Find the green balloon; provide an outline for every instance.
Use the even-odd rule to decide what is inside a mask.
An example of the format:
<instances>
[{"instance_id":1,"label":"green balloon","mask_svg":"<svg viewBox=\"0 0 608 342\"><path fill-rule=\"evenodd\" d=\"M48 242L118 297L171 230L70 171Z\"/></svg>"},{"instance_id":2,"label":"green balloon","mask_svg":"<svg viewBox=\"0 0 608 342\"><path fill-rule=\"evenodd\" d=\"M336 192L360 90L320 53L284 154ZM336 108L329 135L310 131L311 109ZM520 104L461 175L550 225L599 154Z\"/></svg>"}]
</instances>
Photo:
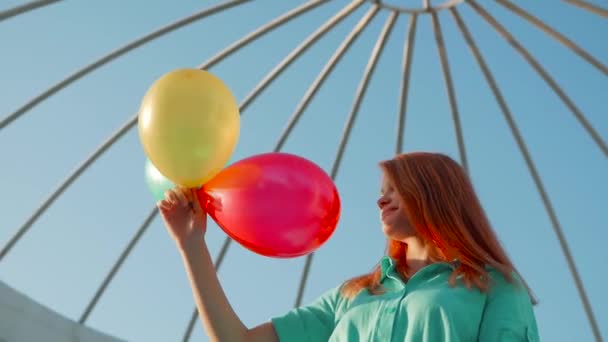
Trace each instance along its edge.
<instances>
[{"instance_id":1,"label":"green balloon","mask_svg":"<svg viewBox=\"0 0 608 342\"><path fill-rule=\"evenodd\" d=\"M165 191L173 189L177 186L163 175L154 165L149 159L146 159L145 168L145 178L148 188L152 194L156 201L160 201L164 199L164 195ZM226 167L231 164L232 160L229 160L225 166ZM200 189L200 186L196 187Z\"/></svg>"},{"instance_id":2,"label":"green balloon","mask_svg":"<svg viewBox=\"0 0 608 342\"><path fill-rule=\"evenodd\" d=\"M152 163L148 158L145 165L145 177L146 183L149 189L156 201L160 201L164 199L164 195L165 191L175 188L175 184L173 183L163 175L158 170Z\"/></svg>"}]
</instances>

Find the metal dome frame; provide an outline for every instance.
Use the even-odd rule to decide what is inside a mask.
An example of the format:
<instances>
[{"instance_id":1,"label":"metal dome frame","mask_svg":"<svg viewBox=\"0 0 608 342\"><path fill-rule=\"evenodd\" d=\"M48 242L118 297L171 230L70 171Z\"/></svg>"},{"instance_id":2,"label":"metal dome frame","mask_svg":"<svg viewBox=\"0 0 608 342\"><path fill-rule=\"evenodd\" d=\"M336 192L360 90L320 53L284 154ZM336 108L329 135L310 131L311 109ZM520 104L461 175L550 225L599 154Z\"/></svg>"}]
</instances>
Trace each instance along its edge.
<instances>
[{"instance_id":1,"label":"metal dome frame","mask_svg":"<svg viewBox=\"0 0 608 342\"><path fill-rule=\"evenodd\" d=\"M532 54L476 0L446 0L439 5L431 6L428 0L423 0L421 8L408 8L391 5L381 0L352 0L332 17L304 40L271 70L247 95L239 104L241 115L270 84L311 46L344 19L365 3L370 7L334 52L300 100L274 147L274 151L280 151L300 118L326 79L357 38L380 10L390 12L373 48L357 89L354 101L344 127L330 173L333 180L337 176L348 140L372 75L397 18L403 14L410 17L403 49L402 74L395 146L395 153L401 152L406 121L406 111L413 50L414 50L418 15L430 15L456 136L461 165L468 171L466 148L460 123L460 116L438 12L444 10L450 13L469 48L502 112L542 201L574 281L591 329L596 340L602 340L597 322L569 246L542 180L503 94L465 22L458 12L458 5L467 5L492 26L535 71L561 100L607 158L608 146L573 101ZM207 8L157 29L114 50L76 71L29 100L15 111L0 120L0 132L36 106L69 85L106 64L151 41L177 29L245 3L251 0L230 0ZM63 192L104 153L137 123L137 113L110 136L61 183L17 230L0 252L0 262ZM200 65L199 69L209 69L248 44L290 21L332 0L310 0L270 21L231 44ZM608 67L564 35L509 0L495 0L499 4L557 41L608 77ZM100 285L77 322L83 325L120 268L158 213L157 208L153 206ZM61 1L57 0L38 0L0 12L0 22ZM608 10L581 0L561 0L571 6L608 19ZM306 257L294 306L301 305L314 253ZM220 268L231 243L227 236L215 260L216 271ZM195 308L183 336L183 341L189 341L198 314Z\"/></svg>"}]
</instances>

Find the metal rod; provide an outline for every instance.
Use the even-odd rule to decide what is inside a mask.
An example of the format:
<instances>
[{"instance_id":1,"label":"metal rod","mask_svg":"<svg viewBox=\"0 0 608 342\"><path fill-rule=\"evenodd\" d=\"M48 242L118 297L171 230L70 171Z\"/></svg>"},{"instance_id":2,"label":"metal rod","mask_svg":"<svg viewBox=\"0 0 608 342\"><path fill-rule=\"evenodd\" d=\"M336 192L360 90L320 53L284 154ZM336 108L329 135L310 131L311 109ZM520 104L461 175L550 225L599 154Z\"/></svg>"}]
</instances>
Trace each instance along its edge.
<instances>
[{"instance_id":1,"label":"metal rod","mask_svg":"<svg viewBox=\"0 0 608 342\"><path fill-rule=\"evenodd\" d=\"M431 8L430 4L430 0L422 0L422 5L423 9L428 10L430 9L428 8Z\"/></svg>"},{"instance_id":2,"label":"metal rod","mask_svg":"<svg viewBox=\"0 0 608 342\"><path fill-rule=\"evenodd\" d=\"M195 325L199 316L197 307L195 306L192 313L186 330L182 338L182 342L188 342L190 339Z\"/></svg>"},{"instance_id":3,"label":"metal rod","mask_svg":"<svg viewBox=\"0 0 608 342\"><path fill-rule=\"evenodd\" d=\"M466 25L455 8L450 10L473 55L481 69L496 99L509 126L536 186L552 224L553 230L557 237L571 273L573 277L594 335L597 341L601 341L601 335L589 301L581 279L566 239L562 229L544 186L523 138L520 133L509 108L490 70L487 65Z\"/></svg>"},{"instance_id":4,"label":"metal rod","mask_svg":"<svg viewBox=\"0 0 608 342\"><path fill-rule=\"evenodd\" d=\"M216 258L215 265L216 272L218 272L222 264L232 240L228 237L226 237L222 246L221 250ZM198 317L198 311L196 307L195 307L192 314L185 333L182 339L183 342L188 342L191 337L193 329Z\"/></svg>"},{"instance_id":5,"label":"metal rod","mask_svg":"<svg viewBox=\"0 0 608 342\"><path fill-rule=\"evenodd\" d=\"M133 249L145 232L158 213L158 209L154 207L136 232L127 246L123 251L118 259L112 267L110 271L106 276L104 280L89 303L78 321L80 324L84 324L92 311L110 283Z\"/></svg>"},{"instance_id":6,"label":"metal rod","mask_svg":"<svg viewBox=\"0 0 608 342\"><path fill-rule=\"evenodd\" d=\"M348 50L354 41L377 13L380 7L376 5L372 5L368 12L364 15L330 58L322 70L317 77L311 84L300 102L290 118L285 128L279 138L274 148L275 152L280 151L283 147L286 141L299 119L310 103L326 79L343 56Z\"/></svg>"},{"instance_id":7,"label":"metal rod","mask_svg":"<svg viewBox=\"0 0 608 342\"><path fill-rule=\"evenodd\" d=\"M25 233L30 229L33 224L68 187L99 157L120 138L134 126L137 121L137 115L136 115L120 128L108 139L100 146L60 184L60 185L42 204L18 230L15 234L3 248L0 252L0 262L14 246Z\"/></svg>"},{"instance_id":8,"label":"metal rod","mask_svg":"<svg viewBox=\"0 0 608 342\"><path fill-rule=\"evenodd\" d=\"M390 35L399 12L392 11L381 32L374 48L371 54L362 79L359 85L353 105L345 126L335 159L331 171L331 175L332 179L336 177L339 169L344 152L358 113L363 99L366 93L370 79L376 67L379 58L385 46L386 41Z\"/></svg>"},{"instance_id":9,"label":"metal rod","mask_svg":"<svg viewBox=\"0 0 608 342\"><path fill-rule=\"evenodd\" d=\"M461 163L464 169L468 173L469 171L465 146L457 103L456 97L450 71L446 49L441 29L440 22L435 12L432 12L431 15L437 48L440 57L441 65L450 106L453 121L458 145Z\"/></svg>"},{"instance_id":10,"label":"metal rod","mask_svg":"<svg viewBox=\"0 0 608 342\"><path fill-rule=\"evenodd\" d=\"M497 0L498 3L535 26L562 44L584 59L606 75L608 75L608 67L595 58L585 50L569 39L530 13L519 7L510 1L508 0Z\"/></svg>"},{"instance_id":11,"label":"metal rod","mask_svg":"<svg viewBox=\"0 0 608 342\"><path fill-rule=\"evenodd\" d=\"M562 0L565 1L565 2L583 9L588 11L606 18L608 18L608 9L602 8L582 0Z\"/></svg>"},{"instance_id":12,"label":"metal rod","mask_svg":"<svg viewBox=\"0 0 608 342\"><path fill-rule=\"evenodd\" d=\"M378 4L381 8L392 11L396 11L403 14L405 13L410 14L424 14L430 12L437 12L443 10L445 10L458 5L467 0L448 0L444 1L439 4L434 6L430 4L430 1L426 0L422 0L422 6L414 7L410 7L395 5L393 5L382 0L367 0L374 4ZM394 3L397 1L391 1Z\"/></svg>"},{"instance_id":13,"label":"metal rod","mask_svg":"<svg viewBox=\"0 0 608 342\"><path fill-rule=\"evenodd\" d=\"M400 96L399 101L399 114L397 120L397 128L395 154L399 154L402 152L405 128L408 94L412 60L413 60L413 54L415 43L415 39L418 15L412 14L410 19L406 41L404 45L402 69L402 79Z\"/></svg>"},{"instance_id":14,"label":"metal rod","mask_svg":"<svg viewBox=\"0 0 608 342\"><path fill-rule=\"evenodd\" d=\"M98 158L115 142L119 139L131 128L137 123L138 115L136 114L130 119L105 142L72 173L67 178L43 203L38 209L19 229L16 233L3 248L0 252L0 263L3 258L13 247L19 240L31 227L36 221L65 190ZM203 63L199 68L203 69L207 68L211 62L216 63L254 40L253 38L246 41L241 40L237 45L233 44L219 54L220 58L214 58L207 63ZM292 11L284 15L282 20L271 28L274 28L281 24L285 23L289 20L294 18L296 14ZM269 32L269 25L265 26L256 31L258 36L263 34ZM300 8L302 11L307 8L301 6ZM311 3L316 3L320 1L315 1ZM231 51L228 53L224 52Z\"/></svg>"},{"instance_id":15,"label":"metal rod","mask_svg":"<svg viewBox=\"0 0 608 342\"><path fill-rule=\"evenodd\" d=\"M0 12L0 22L2 21L39 8L59 2L60 0L40 0L36 1L32 1L28 3L11 8Z\"/></svg>"},{"instance_id":16,"label":"metal rod","mask_svg":"<svg viewBox=\"0 0 608 342\"><path fill-rule=\"evenodd\" d=\"M329 0L316 0L314 1L310 1L301 5L286 13L274 19L235 42L199 66L199 69L208 69L212 67L217 63L245 45L250 43L263 35L301 15L318 6L321 4L325 3Z\"/></svg>"},{"instance_id":17,"label":"metal rod","mask_svg":"<svg viewBox=\"0 0 608 342\"><path fill-rule=\"evenodd\" d=\"M289 66L317 41L324 35L356 9L363 4L363 0L355 0L348 4L303 41L302 43L295 48L277 65L265 77L245 98L240 104L241 110L245 110L257 96L260 93Z\"/></svg>"},{"instance_id":18,"label":"metal rod","mask_svg":"<svg viewBox=\"0 0 608 342\"><path fill-rule=\"evenodd\" d=\"M295 302L294 307L298 307L301 306L304 292L308 278L309 273L313 258L315 253L313 252L306 256L305 263L303 270Z\"/></svg>"},{"instance_id":19,"label":"metal rod","mask_svg":"<svg viewBox=\"0 0 608 342\"><path fill-rule=\"evenodd\" d=\"M116 50L111 52L90 64L78 70L64 79L50 87L43 92L29 100L28 102L12 113L0 121L0 131L14 121L31 109L73 82L81 78L94 70L134 49L147 43L163 35L211 15L216 14L249 0L232 0L209 8L179 20L139 38Z\"/></svg>"},{"instance_id":20,"label":"metal rod","mask_svg":"<svg viewBox=\"0 0 608 342\"><path fill-rule=\"evenodd\" d=\"M362 79L359 85L352 109L346 123L331 171L331 178L335 180L349 136L351 132L363 98L366 92L368 84L377 64L378 59L384 48L387 39L391 32L399 12L392 11L381 32L370 57ZM296 307L301 305L302 299L314 253L310 253L307 257L303 271L295 303Z\"/></svg>"},{"instance_id":21,"label":"metal rod","mask_svg":"<svg viewBox=\"0 0 608 342\"><path fill-rule=\"evenodd\" d=\"M586 130L602 151L608 158L608 146L603 140L576 105L559 86L542 66L504 27L474 0L465 2L468 4L489 23L493 26L498 33L514 47L535 70L553 90L570 110L579 122Z\"/></svg>"}]
</instances>

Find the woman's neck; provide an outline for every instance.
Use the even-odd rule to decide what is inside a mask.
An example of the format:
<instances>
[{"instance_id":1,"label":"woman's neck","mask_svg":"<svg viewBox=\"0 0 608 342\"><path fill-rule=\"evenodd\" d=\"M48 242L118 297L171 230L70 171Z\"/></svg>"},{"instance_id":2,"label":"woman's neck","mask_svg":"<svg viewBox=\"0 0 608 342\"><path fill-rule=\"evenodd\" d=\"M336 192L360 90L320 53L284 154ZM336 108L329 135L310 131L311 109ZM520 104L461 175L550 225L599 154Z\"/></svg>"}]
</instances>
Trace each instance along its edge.
<instances>
[{"instance_id":1,"label":"woman's neck","mask_svg":"<svg viewBox=\"0 0 608 342\"><path fill-rule=\"evenodd\" d=\"M409 272L408 271L410 277L423 267L431 263L431 259L428 246L422 240L417 237L410 237L407 241L403 241L407 244L406 256L407 264Z\"/></svg>"}]
</instances>

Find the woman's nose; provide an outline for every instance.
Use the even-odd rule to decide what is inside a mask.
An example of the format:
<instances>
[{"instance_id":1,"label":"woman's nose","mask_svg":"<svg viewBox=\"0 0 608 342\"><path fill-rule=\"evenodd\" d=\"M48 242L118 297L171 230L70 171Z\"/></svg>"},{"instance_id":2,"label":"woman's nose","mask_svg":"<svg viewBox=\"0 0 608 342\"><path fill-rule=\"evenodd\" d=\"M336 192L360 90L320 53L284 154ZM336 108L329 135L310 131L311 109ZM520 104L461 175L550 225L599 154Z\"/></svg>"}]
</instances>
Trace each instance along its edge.
<instances>
[{"instance_id":1,"label":"woman's nose","mask_svg":"<svg viewBox=\"0 0 608 342\"><path fill-rule=\"evenodd\" d=\"M378 207L381 209L385 206L390 202L388 198L385 196L383 196L379 198L377 202Z\"/></svg>"}]
</instances>

